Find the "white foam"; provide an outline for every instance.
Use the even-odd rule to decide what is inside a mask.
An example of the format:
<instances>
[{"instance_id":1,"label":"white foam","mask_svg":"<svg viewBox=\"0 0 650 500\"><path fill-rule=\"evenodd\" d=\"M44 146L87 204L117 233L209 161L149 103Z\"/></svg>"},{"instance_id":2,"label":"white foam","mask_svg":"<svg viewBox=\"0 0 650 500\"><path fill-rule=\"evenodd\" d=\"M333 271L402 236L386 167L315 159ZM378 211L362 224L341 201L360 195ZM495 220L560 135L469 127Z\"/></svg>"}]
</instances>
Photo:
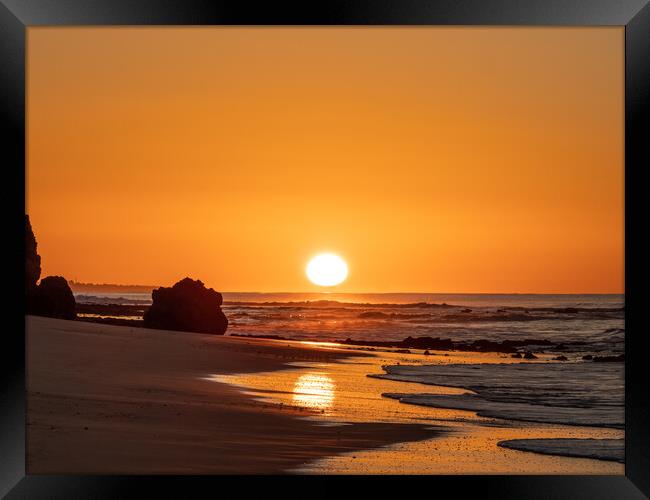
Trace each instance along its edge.
<instances>
[{"instance_id":1,"label":"white foam","mask_svg":"<svg viewBox=\"0 0 650 500\"><path fill-rule=\"evenodd\" d=\"M392 380L442 386L466 388L476 394L446 395L421 393L417 394L383 394L406 403L443 408L473 411L484 417L573 425L581 425L624 428L624 367L622 363L574 363L570 364L552 363L517 363L516 364L404 365L383 367L387 374L371 376Z\"/></svg>"},{"instance_id":2,"label":"white foam","mask_svg":"<svg viewBox=\"0 0 650 500\"><path fill-rule=\"evenodd\" d=\"M499 446L506 448L543 454L595 459L613 461L624 463L624 457L625 447L623 439L577 439L556 438L552 439L526 439L506 440L498 443Z\"/></svg>"}]
</instances>

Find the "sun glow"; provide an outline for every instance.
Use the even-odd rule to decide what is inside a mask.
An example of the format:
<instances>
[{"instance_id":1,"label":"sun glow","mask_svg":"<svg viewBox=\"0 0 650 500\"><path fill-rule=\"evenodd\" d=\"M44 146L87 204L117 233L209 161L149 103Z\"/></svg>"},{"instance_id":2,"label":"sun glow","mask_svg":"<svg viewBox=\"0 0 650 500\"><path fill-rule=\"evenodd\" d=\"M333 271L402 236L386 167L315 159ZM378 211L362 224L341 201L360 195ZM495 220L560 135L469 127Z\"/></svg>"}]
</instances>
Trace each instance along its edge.
<instances>
[{"instance_id":1,"label":"sun glow","mask_svg":"<svg viewBox=\"0 0 650 500\"><path fill-rule=\"evenodd\" d=\"M343 259L337 255L329 253L323 253L312 258L307 265L306 272L308 279L313 283L320 286L333 286L342 283L347 277L348 273L348 269L347 265Z\"/></svg>"}]
</instances>

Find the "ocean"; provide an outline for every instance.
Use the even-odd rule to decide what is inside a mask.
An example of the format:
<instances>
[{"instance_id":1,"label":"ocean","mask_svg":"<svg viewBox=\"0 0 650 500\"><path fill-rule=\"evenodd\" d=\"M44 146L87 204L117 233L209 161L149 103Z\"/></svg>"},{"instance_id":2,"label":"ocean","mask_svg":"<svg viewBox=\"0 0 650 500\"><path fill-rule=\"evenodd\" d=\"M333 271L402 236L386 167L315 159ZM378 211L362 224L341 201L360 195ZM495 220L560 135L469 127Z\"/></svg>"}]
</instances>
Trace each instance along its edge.
<instances>
[{"instance_id":1,"label":"ocean","mask_svg":"<svg viewBox=\"0 0 650 500\"><path fill-rule=\"evenodd\" d=\"M275 293L223 293L224 301L223 309L229 320L228 334L276 336L294 340L319 341L399 341L407 337L437 337L457 342L519 340L530 339L538 359L532 362L476 364L445 364L420 362L412 365L393 365L383 367L385 374L373 376L423 386L422 393L384 394L407 404L474 411L483 416L509 420L616 428L624 427L624 362L596 363L588 358L625 354L624 295L444 294L399 293L395 294ZM91 295L86 292L75 295L79 303L138 305L144 307L152 302L149 293L108 293ZM470 391L462 395L428 394L426 385L461 387ZM551 352L545 350L544 341L552 342ZM564 355L565 361L554 360L551 356Z\"/></svg>"},{"instance_id":2,"label":"ocean","mask_svg":"<svg viewBox=\"0 0 650 500\"><path fill-rule=\"evenodd\" d=\"M393 293L377 294L293 293L231 293L225 292L223 309L229 320L228 334L275 335L296 340L324 341L357 340L385 341L424 336L450 338L455 341L542 339L565 344L567 354L617 355L624 352L624 295L454 294ZM77 293L76 300L80 303L139 305L145 306L151 304L151 295L147 293Z\"/></svg>"}]
</instances>

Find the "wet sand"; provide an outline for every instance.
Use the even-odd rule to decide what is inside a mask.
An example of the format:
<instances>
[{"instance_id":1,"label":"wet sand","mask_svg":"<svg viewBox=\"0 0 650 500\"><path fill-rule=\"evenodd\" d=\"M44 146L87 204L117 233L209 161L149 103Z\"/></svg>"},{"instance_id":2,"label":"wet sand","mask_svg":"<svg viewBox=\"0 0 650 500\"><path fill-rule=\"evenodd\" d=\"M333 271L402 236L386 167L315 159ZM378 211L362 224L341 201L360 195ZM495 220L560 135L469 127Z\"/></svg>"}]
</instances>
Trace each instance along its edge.
<instances>
[{"instance_id":1,"label":"wet sand","mask_svg":"<svg viewBox=\"0 0 650 500\"><path fill-rule=\"evenodd\" d=\"M622 439L625 431L617 429L537 423L481 417L469 411L404 404L380 394L396 392L458 394L467 393L467 389L407 383L371 377L367 374L382 374L382 365L429 363L518 363L522 361L494 353L446 352L441 351L426 357L419 353L406 354L376 351L369 357L348 359L335 362L304 363L301 369L266 373L215 376L214 380L234 384L265 402L281 402L287 407L310 408L319 410L311 419L327 423L340 422L423 423L446 428L445 432L433 439L391 445L383 448L342 454L313 461L293 470L298 473L345 474L624 474L624 464L610 461L534 453L500 447L498 442L515 439ZM553 355L541 355L533 363L547 362Z\"/></svg>"},{"instance_id":2,"label":"wet sand","mask_svg":"<svg viewBox=\"0 0 650 500\"><path fill-rule=\"evenodd\" d=\"M212 376L239 373L271 372L287 367L287 363L334 363L353 353L313 346L253 339L239 339L31 317L26 317L27 354L27 471L31 474L155 474L280 473L301 468L318 459L404 442L434 438L441 433L422 423L359 422L343 426L330 426L298 416L315 416L321 412L318 408L286 406L253 398L230 385L216 381Z\"/></svg>"},{"instance_id":3,"label":"wet sand","mask_svg":"<svg viewBox=\"0 0 650 500\"><path fill-rule=\"evenodd\" d=\"M27 323L28 423L28 473L125 474L277 473L466 474L624 474L624 465L617 462L541 454L500 447L498 442L515 439L622 439L624 430L508 421L477 416L474 412L403 404L381 394L395 392L422 392L422 385L368 377L383 372L381 365L429 363L499 363L521 362L499 353L434 352L432 356L377 350L372 352L331 344L220 337L29 317ZM426 393L461 394L465 389L427 385ZM552 355L542 355L535 362L546 362Z\"/></svg>"}]
</instances>

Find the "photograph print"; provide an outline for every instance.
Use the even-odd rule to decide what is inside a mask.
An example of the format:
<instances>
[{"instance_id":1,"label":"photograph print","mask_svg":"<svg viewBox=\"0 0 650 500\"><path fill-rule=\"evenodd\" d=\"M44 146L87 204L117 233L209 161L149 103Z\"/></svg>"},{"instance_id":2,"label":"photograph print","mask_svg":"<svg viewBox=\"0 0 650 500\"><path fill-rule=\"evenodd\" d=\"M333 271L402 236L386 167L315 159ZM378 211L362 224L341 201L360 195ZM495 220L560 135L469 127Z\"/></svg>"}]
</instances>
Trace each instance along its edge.
<instances>
[{"instance_id":1,"label":"photograph print","mask_svg":"<svg viewBox=\"0 0 650 500\"><path fill-rule=\"evenodd\" d=\"M27 29L26 90L26 474L426 474L624 475L625 304L624 287L624 27L42 27Z\"/></svg>"}]
</instances>

